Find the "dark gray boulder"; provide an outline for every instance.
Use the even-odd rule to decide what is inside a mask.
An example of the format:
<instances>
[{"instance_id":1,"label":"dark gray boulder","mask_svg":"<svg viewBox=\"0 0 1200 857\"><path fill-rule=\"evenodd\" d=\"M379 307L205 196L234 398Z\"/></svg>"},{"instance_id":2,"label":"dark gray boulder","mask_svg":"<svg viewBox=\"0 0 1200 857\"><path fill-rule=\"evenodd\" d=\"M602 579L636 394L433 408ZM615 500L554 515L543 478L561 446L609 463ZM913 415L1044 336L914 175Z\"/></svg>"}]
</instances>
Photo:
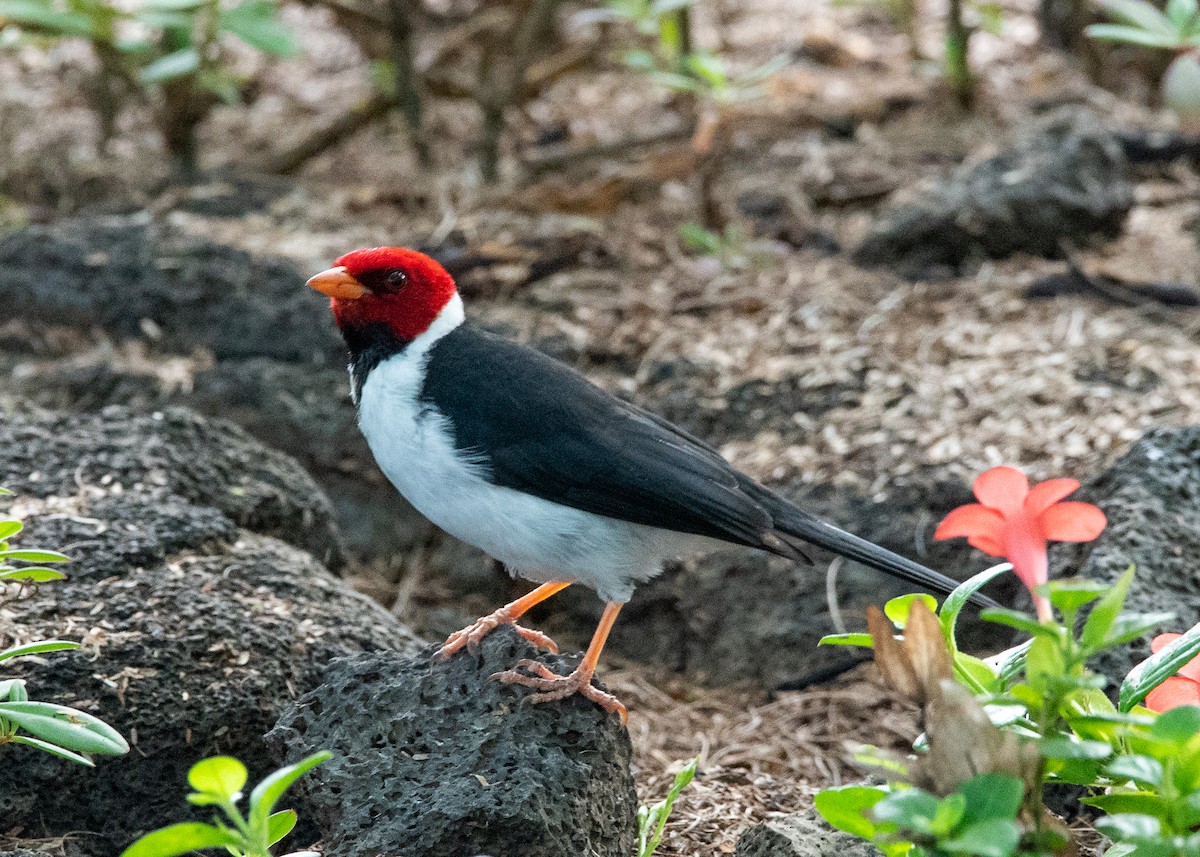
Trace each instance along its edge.
<instances>
[{"instance_id":1,"label":"dark gray boulder","mask_svg":"<svg viewBox=\"0 0 1200 857\"><path fill-rule=\"evenodd\" d=\"M212 423L183 410L138 417L114 408L99 415L7 415L0 418L0 483L18 490L18 510L28 526L19 543L62 549L77 559L63 567L69 577L2 606L4 636L19 640L58 638L82 640L83 650L6 663L5 675L25 678L32 698L71 705L101 717L126 736L133 750L124 757L98 759L96 769L85 769L27 748L11 748L22 760L8 765L0 805L6 826L41 836L71 835L82 856L111 857L144 831L176 821L207 816L184 803L186 770L198 759L221 752L239 756L258 778L275 767L263 738L287 703L317 685L329 660L361 651L413 651L418 644L405 627L333 576L299 545L321 546L336 538L325 498L293 461L263 447L231 424Z\"/></svg>"},{"instance_id":2,"label":"dark gray boulder","mask_svg":"<svg viewBox=\"0 0 1200 857\"><path fill-rule=\"evenodd\" d=\"M512 667L520 658L535 657L560 672L574 667L576 659L540 654L507 627L486 637L477 656L462 653L444 663L429 663L430 649L414 658L387 652L338 659L330 668L322 685L293 704L267 738L288 763L325 748L336 755L297 786L304 812L316 820L324 833L325 853L334 857L373 857L380 854L410 857L461 857L478 854L559 857L570 855L628 857L634 847L636 800L630 769L631 749L628 735L616 716L579 697L533 706L520 702L529 691L488 680L491 674Z\"/></svg>"},{"instance_id":3,"label":"dark gray boulder","mask_svg":"<svg viewBox=\"0 0 1200 857\"><path fill-rule=\"evenodd\" d=\"M1195 559L1200 556L1200 427L1160 427L1147 432L1126 453L1087 485L1081 497L1102 507L1109 523L1098 539L1065 552L1063 559L1085 577L1113 583L1132 563L1138 570L1125 605L1129 610L1139 612L1175 612L1177 619L1162 631L1183 631L1200 622L1200 580ZM1149 637L1104 655L1098 665L1116 686L1134 665L1149 656Z\"/></svg>"},{"instance_id":4,"label":"dark gray boulder","mask_svg":"<svg viewBox=\"0 0 1200 857\"><path fill-rule=\"evenodd\" d=\"M736 846L735 857L878 857L883 853L866 841L847 833L833 829L814 811L788 815L759 824L747 830L740 836Z\"/></svg>"},{"instance_id":5,"label":"dark gray boulder","mask_svg":"<svg viewBox=\"0 0 1200 857\"><path fill-rule=\"evenodd\" d=\"M938 266L956 267L973 259L1004 257L1020 252L1053 257L1061 255L1061 246L1116 235L1133 203L1133 190L1125 157L1116 138L1085 120L1078 120L1060 119L1015 147L977 164L962 166L949 178L928 188L913 202L886 213L854 253L858 262L868 265L889 265L909 275L921 275Z\"/></svg>"}]
</instances>

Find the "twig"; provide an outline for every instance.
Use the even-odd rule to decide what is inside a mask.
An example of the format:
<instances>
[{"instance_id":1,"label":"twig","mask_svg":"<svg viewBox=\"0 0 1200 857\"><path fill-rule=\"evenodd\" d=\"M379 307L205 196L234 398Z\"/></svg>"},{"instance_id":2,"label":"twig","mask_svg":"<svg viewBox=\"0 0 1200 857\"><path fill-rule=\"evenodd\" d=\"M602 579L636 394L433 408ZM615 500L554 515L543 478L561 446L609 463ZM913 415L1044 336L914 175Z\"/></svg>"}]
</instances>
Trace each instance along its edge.
<instances>
[{"instance_id":1,"label":"twig","mask_svg":"<svg viewBox=\"0 0 1200 857\"><path fill-rule=\"evenodd\" d=\"M376 94L366 101L355 106L330 124L289 148L270 156L260 164L260 169L266 173L286 175L296 172L308 161L366 127L384 115L397 104L393 97L382 94Z\"/></svg>"},{"instance_id":2,"label":"twig","mask_svg":"<svg viewBox=\"0 0 1200 857\"><path fill-rule=\"evenodd\" d=\"M632 135L611 142L582 146L565 143L545 147L539 151L522 158L522 166L532 179L542 174L593 159L625 154L667 142L674 142L689 139L695 131L689 126L679 126L640 135Z\"/></svg>"}]
</instances>

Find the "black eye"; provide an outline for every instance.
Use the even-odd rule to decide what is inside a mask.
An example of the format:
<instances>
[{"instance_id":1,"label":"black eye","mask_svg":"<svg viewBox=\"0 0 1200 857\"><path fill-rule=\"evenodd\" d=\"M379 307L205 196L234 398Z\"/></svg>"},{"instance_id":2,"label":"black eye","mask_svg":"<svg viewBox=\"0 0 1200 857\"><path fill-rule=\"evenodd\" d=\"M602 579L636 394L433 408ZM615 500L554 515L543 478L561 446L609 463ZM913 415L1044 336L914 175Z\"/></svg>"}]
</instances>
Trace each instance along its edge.
<instances>
[{"instance_id":1,"label":"black eye","mask_svg":"<svg viewBox=\"0 0 1200 857\"><path fill-rule=\"evenodd\" d=\"M407 284L408 278L407 274L403 270L397 269L389 270L384 278L384 286L386 291L391 292L397 292Z\"/></svg>"}]
</instances>

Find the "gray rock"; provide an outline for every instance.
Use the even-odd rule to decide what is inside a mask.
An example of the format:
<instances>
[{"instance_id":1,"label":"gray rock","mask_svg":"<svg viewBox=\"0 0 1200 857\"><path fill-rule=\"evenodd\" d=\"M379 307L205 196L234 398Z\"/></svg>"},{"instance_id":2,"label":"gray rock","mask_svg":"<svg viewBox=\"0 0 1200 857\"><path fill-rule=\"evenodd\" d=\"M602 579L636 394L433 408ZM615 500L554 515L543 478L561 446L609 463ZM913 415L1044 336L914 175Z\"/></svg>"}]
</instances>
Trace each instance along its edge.
<instances>
[{"instance_id":1,"label":"gray rock","mask_svg":"<svg viewBox=\"0 0 1200 857\"><path fill-rule=\"evenodd\" d=\"M1062 557L1083 576L1111 583L1133 563L1138 572L1125 605L1129 610L1139 612L1174 611L1176 620L1161 631L1183 631L1200 622L1200 579L1197 575L1196 557L1200 555L1200 427L1174 428L1162 427L1147 432L1118 461L1089 483L1081 497L1102 507L1108 519L1108 526L1098 539L1067 552ZM1149 655L1148 637L1107 654L1098 665L1117 687L1129 669Z\"/></svg>"},{"instance_id":2,"label":"gray rock","mask_svg":"<svg viewBox=\"0 0 1200 857\"><path fill-rule=\"evenodd\" d=\"M507 627L486 637L477 656L461 654L444 663L430 664L428 651L416 659L385 653L348 657L332 664L323 685L302 698L284 714L268 738L288 763L325 748L336 755L297 786L304 812L319 821L327 853L333 857L371 857L382 854L410 857L459 857L476 854L560 857L567 854L628 857L634 846L636 797L630 772L631 746L620 720L581 697L533 706L520 703L527 690L490 681L489 676L536 652ZM559 671L574 667L574 659L542 654L538 659Z\"/></svg>"},{"instance_id":3,"label":"gray rock","mask_svg":"<svg viewBox=\"0 0 1200 857\"><path fill-rule=\"evenodd\" d=\"M918 200L887 213L854 253L862 264L895 266L906 274L919 275L940 264L956 267L975 258L1002 257L1021 252L1054 257L1060 254L1060 245L1116 235L1133 203L1133 193L1123 152L1116 138L1085 121L1060 119L1019 146L974 165L964 165L948 179L928 189Z\"/></svg>"},{"instance_id":4,"label":"gray rock","mask_svg":"<svg viewBox=\"0 0 1200 857\"><path fill-rule=\"evenodd\" d=\"M7 826L50 836L70 834L85 857L111 857L143 832L172 822L208 816L185 803L187 769L200 758L219 753L237 755L258 778L276 767L263 739L286 703L317 685L331 658L363 651L413 651L418 645L406 628L329 574L311 555L264 532L307 542L306 532L333 532L326 501L292 461L259 445L234 427L210 423L193 414L174 410L158 420L110 411L98 416L0 416L0 483L15 487L29 529L18 538L26 546L62 547L77 560L63 567L68 577L0 607L5 635L14 639L81 638L84 649L5 664L5 675L26 679L31 698L71 705L101 717L126 736L133 748L126 757L98 759L96 769L85 769L22 746L20 763L8 764L0 807Z\"/></svg>"},{"instance_id":5,"label":"gray rock","mask_svg":"<svg viewBox=\"0 0 1200 857\"><path fill-rule=\"evenodd\" d=\"M762 823L749 829L740 836L735 851L736 857L878 857L882 853L869 843L850 834L832 829L814 810L789 815Z\"/></svg>"}]
</instances>

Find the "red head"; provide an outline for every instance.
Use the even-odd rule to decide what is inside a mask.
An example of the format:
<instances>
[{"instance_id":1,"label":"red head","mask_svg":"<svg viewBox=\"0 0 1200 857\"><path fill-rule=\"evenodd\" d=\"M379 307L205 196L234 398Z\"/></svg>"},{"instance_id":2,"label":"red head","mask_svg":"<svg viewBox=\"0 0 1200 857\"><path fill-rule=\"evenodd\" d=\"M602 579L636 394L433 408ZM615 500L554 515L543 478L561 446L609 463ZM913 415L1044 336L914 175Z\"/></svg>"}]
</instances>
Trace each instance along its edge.
<instances>
[{"instance_id":1,"label":"red head","mask_svg":"<svg viewBox=\"0 0 1200 857\"><path fill-rule=\"evenodd\" d=\"M307 280L309 286L331 297L331 306L337 325L344 330L383 322L402 340L411 341L427 330L442 310L456 296L456 287L452 278L440 264L425 254L404 248L382 247L356 250L336 259L333 267Z\"/></svg>"}]
</instances>

